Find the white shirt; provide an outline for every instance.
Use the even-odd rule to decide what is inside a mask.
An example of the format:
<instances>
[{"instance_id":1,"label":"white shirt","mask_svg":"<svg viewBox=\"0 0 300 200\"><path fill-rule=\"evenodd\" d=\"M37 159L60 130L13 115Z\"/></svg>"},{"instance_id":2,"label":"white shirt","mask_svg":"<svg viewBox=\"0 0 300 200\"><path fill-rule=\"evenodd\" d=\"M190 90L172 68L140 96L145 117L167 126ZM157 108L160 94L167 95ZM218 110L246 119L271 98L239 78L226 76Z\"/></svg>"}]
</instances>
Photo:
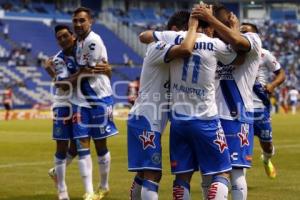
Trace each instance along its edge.
<instances>
[{"instance_id":1,"label":"white shirt","mask_svg":"<svg viewBox=\"0 0 300 200\"><path fill-rule=\"evenodd\" d=\"M92 66L96 66L96 64L100 63L104 60L108 61L106 49L102 40L100 36L92 31L91 31L85 39L81 41L77 41L76 59L79 66L82 67ZM112 91L111 87L110 80L106 75L96 75L88 78L88 83L82 85L83 89L86 93L87 98L93 102L112 95Z\"/></svg>"},{"instance_id":2,"label":"white shirt","mask_svg":"<svg viewBox=\"0 0 300 200\"><path fill-rule=\"evenodd\" d=\"M147 50L146 55L143 62L143 66L140 79L140 85L139 94L133 106L130 111L130 115L139 116L145 117L150 126L152 131L156 131L162 133L166 125L168 117L168 110L169 76L169 65L165 63L165 56L166 54L172 46L163 42L158 42L149 44ZM130 124L132 125L144 128L142 124ZM130 123L130 120L127 122Z\"/></svg>"},{"instance_id":3,"label":"white shirt","mask_svg":"<svg viewBox=\"0 0 300 200\"><path fill-rule=\"evenodd\" d=\"M172 117L174 114L184 120L193 118L202 119L208 119L216 117L218 115L217 106L215 98L215 76L217 65L217 60L221 60L223 62L228 64L232 63L236 56L236 53L223 42L216 38L211 38L203 34L199 34L195 44L192 56L185 59L176 59L170 63L171 79L172 110ZM162 32L154 32L154 35L157 40L163 40L170 43L177 44L182 42L186 32L181 32L166 31Z\"/></svg>"},{"instance_id":4,"label":"white shirt","mask_svg":"<svg viewBox=\"0 0 300 200\"><path fill-rule=\"evenodd\" d=\"M294 89L291 89L289 92L289 96L291 101L296 101L297 102L298 101L298 97L299 93L298 90Z\"/></svg>"},{"instance_id":5,"label":"white shirt","mask_svg":"<svg viewBox=\"0 0 300 200\"><path fill-rule=\"evenodd\" d=\"M274 56L271 53L271 52L265 49L262 49L260 62L259 65L258 74L256 78L256 81L263 87L267 84L268 84L270 79L272 76L273 72L275 72L281 69L281 66ZM265 107L261 99L260 100L254 92L253 95L254 108L263 108Z\"/></svg>"},{"instance_id":6,"label":"white shirt","mask_svg":"<svg viewBox=\"0 0 300 200\"><path fill-rule=\"evenodd\" d=\"M245 61L242 65L237 66L227 65L224 66L222 63L218 63L218 67L217 72L218 74L216 83L217 91L216 96L220 118L229 120L233 120L237 119L241 121L248 122L252 122L253 106L253 97L252 93L253 87L257 74L260 60L261 52L261 41L258 35L254 33L246 33L242 35L250 42L251 47L249 52L247 53Z\"/></svg>"}]
</instances>

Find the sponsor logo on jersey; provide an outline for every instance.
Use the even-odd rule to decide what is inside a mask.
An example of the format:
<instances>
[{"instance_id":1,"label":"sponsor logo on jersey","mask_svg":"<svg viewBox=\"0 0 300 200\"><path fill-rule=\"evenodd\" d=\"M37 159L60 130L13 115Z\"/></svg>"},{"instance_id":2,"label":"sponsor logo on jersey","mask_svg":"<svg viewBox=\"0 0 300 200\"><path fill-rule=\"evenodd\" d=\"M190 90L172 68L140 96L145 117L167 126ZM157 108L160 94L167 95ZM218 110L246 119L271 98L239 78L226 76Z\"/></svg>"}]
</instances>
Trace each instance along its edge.
<instances>
[{"instance_id":1,"label":"sponsor logo on jersey","mask_svg":"<svg viewBox=\"0 0 300 200\"><path fill-rule=\"evenodd\" d=\"M160 164L161 162L161 154L159 153L155 153L153 154L151 159L152 163L156 164Z\"/></svg>"},{"instance_id":2,"label":"sponsor logo on jersey","mask_svg":"<svg viewBox=\"0 0 300 200\"><path fill-rule=\"evenodd\" d=\"M143 132L140 136L139 134L139 139L142 141L143 147L144 150L148 148L149 147L155 149L156 147L154 140L155 138L155 134L154 132L144 131Z\"/></svg>"},{"instance_id":3,"label":"sponsor logo on jersey","mask_svg":"<svg viewBox=\"0 0 300 200\"><path fill-rule=\"evenodd\" d=\"M95 50L95 48L96 44L94 43L92 43L88 46L90 50Z\"/></svg>"},{"instance_id":4,"label":"sponsor logo on jersey","mask_svg":"<svg viewBox=\"0 0 300 200\"><path fill-rule=\"evenodd\" d=\"M238 137L240 138L240 143L241 147L245 146L249 146L248 133L249 135L249 124L242 124L241 127L241 131L242 132L238 133Z\"/></svg>"}]
</instances>

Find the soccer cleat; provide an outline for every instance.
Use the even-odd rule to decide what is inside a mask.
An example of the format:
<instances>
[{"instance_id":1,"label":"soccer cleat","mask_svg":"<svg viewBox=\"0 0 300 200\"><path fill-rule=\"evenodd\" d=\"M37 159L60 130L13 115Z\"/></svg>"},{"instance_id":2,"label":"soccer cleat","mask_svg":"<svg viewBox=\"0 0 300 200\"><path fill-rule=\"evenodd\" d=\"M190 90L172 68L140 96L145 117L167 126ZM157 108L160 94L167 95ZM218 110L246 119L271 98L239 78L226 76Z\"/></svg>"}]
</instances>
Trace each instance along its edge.
<instances>
[{"instance_id":1,"label":"soccer cleat","mask_svg":"<svg viewBox=\"0 0 300 200\"><path fill-rule=\"evenodd\" d=\"M262 154L261 158L264 165L265 171L268 177L272 179L275 179L277 174L276 171L275 167L274 166L271 161L272 160L265 161L264 157Z\"/></svg>"},{"instance_id":2,"label":"soccer cleat","mask_svg":"<svg viewBox=\"0 0 300 200\"><path fill-rule=\"evenodd\" d=\"M103 197L106 197L109 193L109 189L99 188L96 193L98 195L99 199L100 200L105 198Z\"/></svg>"},{"instance_id":3,"label":"soccer cleat","mask_svg":"<svg viewBox=\"0 0 300 200\"><path fill-rule=\"evenodd\" d=\"M93 193L85 193L83 197L83 200L100 200L98 196Z\"/></svg>"},{"instance_id":4,"label":"soccer cleat","mask_svg":"<svg viewBox=\"0 0 300 200\"><path fill-rule=\"evenodd\" d=\"M63 192L59 192L58 195L58 200L70 200L69 196L67 192L68 191L61 191Z\"/></svg>"},{"instance_id":5,"label":"soccer cleat","mask_svg":"<svg viewBox=\"0 0 300 200\"><path fill-rule=\"evenodd\" d=\"M54 181L56 188L57 186L57 175L55 169L56 168L51 168L50 170L49 168L48 174L50 178Z\"/></svg>"}]
</instances>

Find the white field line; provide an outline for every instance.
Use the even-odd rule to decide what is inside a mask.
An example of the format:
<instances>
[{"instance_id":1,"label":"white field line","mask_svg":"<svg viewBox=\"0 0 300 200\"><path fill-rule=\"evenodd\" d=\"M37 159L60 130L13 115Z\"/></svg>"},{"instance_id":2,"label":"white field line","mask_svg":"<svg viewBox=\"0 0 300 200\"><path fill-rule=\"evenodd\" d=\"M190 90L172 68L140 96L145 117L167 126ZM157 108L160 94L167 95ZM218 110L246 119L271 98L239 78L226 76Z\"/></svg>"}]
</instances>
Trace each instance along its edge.
<instances>
[{"instance_id":1,"label":"white field line","mask_svg":"<svg viewBox=\"0 0 300 200\"><path fill-rule=\"evenodd\" d=\"M48 165L54 162L47 161L49 162L47 162L43 161L45 162L26 162L20 163L6 164L2 164L1 163L0 168L12 168L16 167L31 166L37 166L44 165Z\"/></svg>"}]
</instances>

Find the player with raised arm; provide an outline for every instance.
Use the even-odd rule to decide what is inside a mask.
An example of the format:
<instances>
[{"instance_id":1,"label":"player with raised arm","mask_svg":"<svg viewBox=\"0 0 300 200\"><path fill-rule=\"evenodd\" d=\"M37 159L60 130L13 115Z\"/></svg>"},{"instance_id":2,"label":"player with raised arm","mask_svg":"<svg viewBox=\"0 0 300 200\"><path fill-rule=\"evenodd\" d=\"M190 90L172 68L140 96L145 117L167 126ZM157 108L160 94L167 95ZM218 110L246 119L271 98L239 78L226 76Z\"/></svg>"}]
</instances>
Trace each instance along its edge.
<instances>
[{"instance_id":1,"label":"player with raised arm","mask_svg":"<svg viewBox=\"0 0 300 200\"><path fill-rule=\"evenodd\" d=\"M254 109L254 134L259 137L261 147L263 151L261 156L264 166L267 175L271 178L276 178L276 171L271 161L271 157L274 155L275 151L272 141L272 132L270 110L271 112L271 103L269 97L269 95L273 93L275 88L279 86L284 82L285 78L285 73L276 59L271 53L271 52L265 49L262 49L261 57L259 65L258 75L253 89ZM255 24L249 23L242 23L241 27L240 29L242 33L252 32L257 33L259 32ZM274 76L272 82L269 82L272 74L272 71Z\"/></svg>"},{"instance_id":2,"label":"player with raised arm","mask_svg":"<svg viewBox=\"0 0 300 200\"><path fill-rule=\"evenodd\" d=\"M250 33L241 34L239 30L239 22L236 16L223 6L217 6L214 12L214 17L205 6L198 6L197 16L203 20L207 21L215 30L220 38L226 42L231 44L232 48L237 51L241 51L246 53L245 62L241 65L237 67L233 65L224 65L224 63L218 62L217 90L216 97L218 105L218 110L229 148L231 161L233 169L231 173L232 197L235 200L245 200L247 197L247 184L245 174L245 169L250 168L252 159L253 149L253 115L254 109L252 91L258 71L261 53L261 41L259 37L256 33Z\"/></svg>"},{"instance_id":3,"label":"player with raised arm","mask_svg":"<svg viewBox=\"0 0 300 200\"><path fill-rule=\"evenodd\" d=\"M78 139L78 148L80 172L85 186L86 192L85 199L93 199L92 167L92 162L90 154L90 137L92 137L94 141L98 157L98 161L100 177L100 182L97 191L97 195L101 199L108 194L109 190L108 178L110 169L111 157L106 144L106 138L114 135L118 133L115 125L112 119L112 106L113 104L112 91L109 78L105 75L93 75L95 76L83 77L78 81L80 90L78 91L79 95L83 95L86 99L91 107L91 109L82 109L78 107L74 107L74 121L78 126L77 134L75 130L74 138ZM77 38L76 60L80 68L87 68L95 66L97 63L108 62L106 49L100 36L91 30L92 22L92 16L91 12L88 8L80 7L73 12L73 25Z\"/></svg>"},{"instance_id":4,"label":"player with raised arm","mask_svg":"<svg viewBox=\"0 0 300 200\"><path fill-rule=\"evenodd\" d=\"M191 18L189 22L190 26L186 38L181 45L172 45L161 41L156 43L154 42L148 45L147 51L144 60L141 76L140 93L136 101L129 114L128 127L128 170L137 172L133 182L129 199L136 200L140 199L145 200L154 200L158 199L158 190L159 184L162 174L162 157L161 137L168 119L169 104L168 100L169 82L169 67L168 63L173 59L178 58L182 58L190 56L193 48L196 37L196 31L198 24L198 20ZM189 18L189 12L186 16ZM183 13L175 13L181 15Z\"/></svg>"}]
</instances>

